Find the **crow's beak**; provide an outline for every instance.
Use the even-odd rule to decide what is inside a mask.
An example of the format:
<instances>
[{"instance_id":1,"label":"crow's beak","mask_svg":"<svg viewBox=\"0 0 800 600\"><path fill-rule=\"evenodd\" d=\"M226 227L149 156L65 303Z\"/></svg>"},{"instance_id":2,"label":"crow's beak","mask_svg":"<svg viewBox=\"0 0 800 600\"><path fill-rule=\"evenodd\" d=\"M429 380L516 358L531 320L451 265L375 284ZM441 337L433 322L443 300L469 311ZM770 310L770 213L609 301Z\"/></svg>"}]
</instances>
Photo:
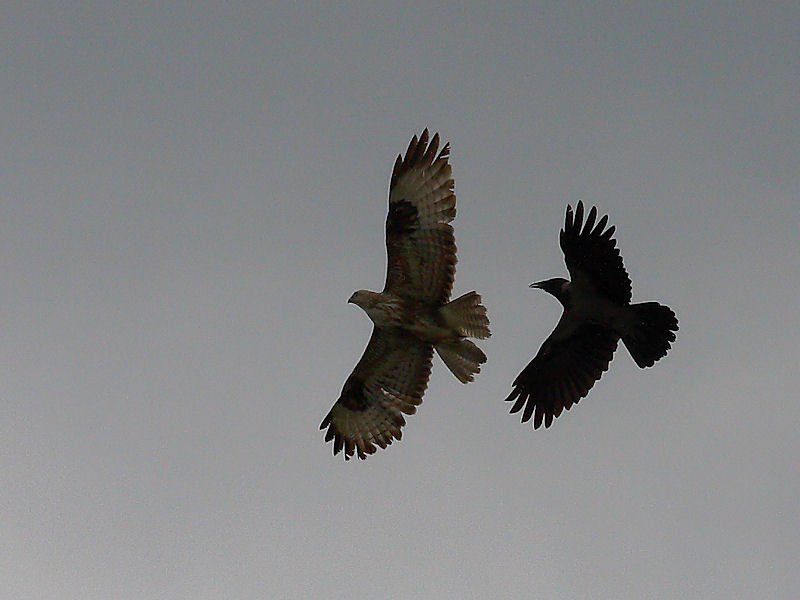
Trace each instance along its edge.
<instances>
[{"instance_id":1,"label":"crow's beak","mask_svg":"<svg viewBox=\"0 0 800 600\"><path fill-rule=\"evenodd\" d=\"M529 285L530 289L531 288L543 289L543 283L544 285L545 281L538 281L540 282L535 282Z\"/></svg>"}]
</instances>

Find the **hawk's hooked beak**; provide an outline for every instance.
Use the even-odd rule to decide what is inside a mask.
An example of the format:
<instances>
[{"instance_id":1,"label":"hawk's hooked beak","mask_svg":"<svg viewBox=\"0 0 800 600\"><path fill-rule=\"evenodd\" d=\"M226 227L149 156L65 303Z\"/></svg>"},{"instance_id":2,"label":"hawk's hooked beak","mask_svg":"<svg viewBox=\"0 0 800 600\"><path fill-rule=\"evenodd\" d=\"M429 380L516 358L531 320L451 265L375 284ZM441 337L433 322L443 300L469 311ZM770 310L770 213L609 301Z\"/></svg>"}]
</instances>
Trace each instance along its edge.
<instances>
[{"instance_id":1,"label":"hawk's hooked beak","mask_svg":"<svg viewBox=\"0 0 800 600\"><path fill-rule=\"evenodd\" d=\"M355 294L354 292L348 300L347 303L354 303Z\"/></svg>"}]
</instances>

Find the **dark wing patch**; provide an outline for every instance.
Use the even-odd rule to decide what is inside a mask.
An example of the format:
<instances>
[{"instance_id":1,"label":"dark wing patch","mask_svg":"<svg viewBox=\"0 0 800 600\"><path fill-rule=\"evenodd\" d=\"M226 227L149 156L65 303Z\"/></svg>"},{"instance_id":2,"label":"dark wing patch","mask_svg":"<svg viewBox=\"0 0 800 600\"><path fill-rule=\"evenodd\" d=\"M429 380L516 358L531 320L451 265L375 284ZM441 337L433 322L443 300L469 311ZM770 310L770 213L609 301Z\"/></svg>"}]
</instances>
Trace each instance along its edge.
<instances>
[{"instance_id":1,"label":"dark wing patch","mask_svg":"<svg viewBox=\"0 0 800 600\"><path fill-rule=\"evenodd\" d=\"M437 155L439 136L435 134L429 144L427 128L419 138L413 137L404 157L398 156L392 173L389 196L389 207L386 224L387 274L384 290L402 297L418 299L430 303L444 304L449 298L455 273L456 249L451 222L457 213L451 167L449 163L449 145L445 145Z\"/></svg>"},{"instance_id":2,"label":"dark wing patch","mask_svg":"<svg viewBox=\"0 0 800 600\"><path fill-rule=\"evenodd\" d=\"M402 437L401 427L405 424L404 414L413 414L421 403L431 370L433 347L403 332L375 328L362 357L345 383L339 398L320 425L320 429L327 428L324 441L333 441L333 455L343 450L345 459L349 460L355 452L361 460L375 452L376 446L384 448Z\"/></svg>"},{"instance_id":3,"label":"dark wing patch","mask_svg":"<svg viewBox=\"0 0 800 600\"><path fill-rule=\"evenodd\" d=\"M352 412L362 412L368 409L370 405L370 401L365 388L363 381L354 374L351 374L346 381L341 392L339 400L344 408Z\"/></svg>"},{"instance_id":4,"label":"dark wing patch","mask_svg":"<svg viewBox=\"0 0 800 600\"><path fill-rule=\"evenodd\" d=\"M417 208L411 203L403 200L399 200L390 204L386 224L386 237L394 239L411 235L419 229L419 220Z\"/></svg>"},{"instance_id":5,"label":"dark wing patch","mask_svg":"<svg viewBox=\"0 0 800 600\"><path fill-rule=\"evenodd\" d=\"M607 215L602 217L596 225L597 210L593 206L583 223L584 210L583 203L579 200L574 214L571 206L567 207L564 229L560 232L560 245L565 257L565 261L573 282L588 282L599 292L611 300L620 304L628 304L631 299L631 283L613 236L615 229L614 225L604 230L608 219Z\"/></svg>"},{"instance_id":6,"label":"dark wing patch","mask_svg":"<svg viewBox=\"0 0 800 600\"><path fill-rule=\"evenodd\" d=\"M526 422L534 418L533 427L537 430L543 423L547 429L563 410L568 410L582 398L586 396L594 384L607 369L617 347L619 335L603 326L585 323L564 337L559 334L566 319L562 315L562 319L544 343L537 354L514 381L512 393L505 400L514 403L510 411L515 414L524 408L521 421Z\"/></svg>"}]
</instances>

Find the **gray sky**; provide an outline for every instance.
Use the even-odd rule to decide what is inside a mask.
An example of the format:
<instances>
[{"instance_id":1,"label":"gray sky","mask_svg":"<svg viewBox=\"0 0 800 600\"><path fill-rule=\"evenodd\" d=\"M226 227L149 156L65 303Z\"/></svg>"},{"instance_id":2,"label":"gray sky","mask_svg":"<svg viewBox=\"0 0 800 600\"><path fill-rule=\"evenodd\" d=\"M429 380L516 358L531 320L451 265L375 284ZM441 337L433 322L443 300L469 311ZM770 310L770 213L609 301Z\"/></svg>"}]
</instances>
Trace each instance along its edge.
<instances>
[{"instance_id":1,"label":"gray sky","mask_svg":"<svg viewBox=\"0 0 800 600\"><path fill-rule=\"evenodd\" d=\"M798 424L800 155L800 10L795 3L645 3L303 4L268 10L259 3L11 3L2 9L0 212L0 597L21 599L346 598L796 598L800 593ZM383 231L389 175L396 156L425 125L451 143L459 214L454 224L459 253L454 295L478 289L489 311L494 337L480 344L490 359L474 383L462 386L436 357L425 402L405 427L403 440L363 462L334 459L318 428L367 342L372 323L346 299L357 288L382 289L385 266ZM581 199L611 216L636 300L662 300L680 317L678 340L666 359L641 372L623 348L591 394L545 432L522 426L503 401L513 379L537 350L561 313L555 299L526 287L531 281L566 274L557 238L566 205Z\"/></svg>"}]
</instances>

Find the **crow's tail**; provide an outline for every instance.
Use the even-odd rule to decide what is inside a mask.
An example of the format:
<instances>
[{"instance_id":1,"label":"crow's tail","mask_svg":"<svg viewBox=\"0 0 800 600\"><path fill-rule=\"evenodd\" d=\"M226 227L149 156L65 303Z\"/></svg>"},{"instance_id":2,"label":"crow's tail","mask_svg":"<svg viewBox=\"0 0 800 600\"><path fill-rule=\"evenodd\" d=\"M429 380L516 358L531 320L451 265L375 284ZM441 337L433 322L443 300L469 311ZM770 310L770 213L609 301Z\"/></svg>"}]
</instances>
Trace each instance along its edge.
<instances>
[{"instance_id":1,"label":"crow's tail","mask_svg":"<svg viewBox=\"0 0 800 600\"><path fill-rule=\"evenodd\" d=\"M676 337L675 333L678 329L678 321L673 311L668 307L654 301L630 305L634 319L634 323L627 334L623 335L622 339L633 359L640 368L651 367L657 361L666 355Z\"/></svg>"}]
</instances>

